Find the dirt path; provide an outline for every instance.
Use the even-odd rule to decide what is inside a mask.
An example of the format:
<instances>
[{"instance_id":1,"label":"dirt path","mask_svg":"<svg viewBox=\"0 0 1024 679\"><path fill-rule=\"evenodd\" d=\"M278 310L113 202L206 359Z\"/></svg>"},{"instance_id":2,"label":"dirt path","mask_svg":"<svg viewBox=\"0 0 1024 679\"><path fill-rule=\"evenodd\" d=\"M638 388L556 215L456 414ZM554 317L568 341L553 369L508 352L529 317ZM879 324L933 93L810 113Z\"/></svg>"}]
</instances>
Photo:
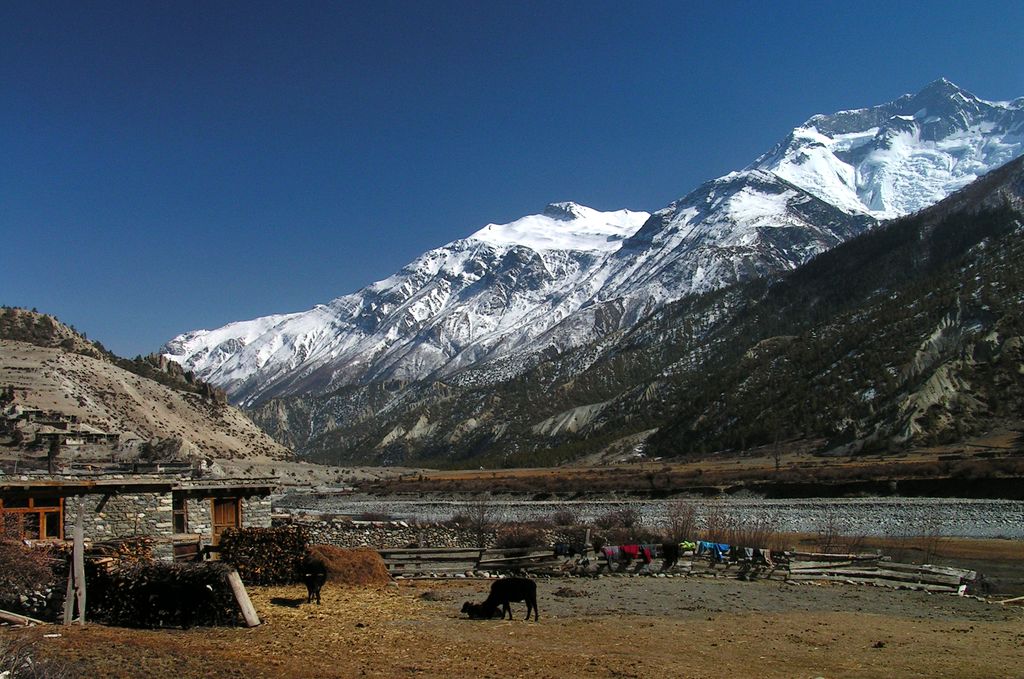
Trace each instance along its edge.
<instances>
[{"instance_id":1,"label":"dirt path","mask_svg":"<svg viewBox=\"0 0 1024 679\"><path fill-rule=\"evenodd\" d=\"M1024 610L954 597L853 586L790 586L777 583L689 578L603 578L540 581L541 621L466 621L458 612L463 600L483 598L487 581L415 581L376 590L325 588L323 606L305 605L303 587L252 588L252 598L266 624L254 629L128 630L95 626L60 628L61 638L41 638L54 628L2 633L37 637L41 654L70 661L77 677L277 677L288 679L323 677L554 677L705 677L709 675L773 677L1015 677L1024 663ZM522 604L514 607L517 618L526 612Z\"/></svg>"}]
</instances>

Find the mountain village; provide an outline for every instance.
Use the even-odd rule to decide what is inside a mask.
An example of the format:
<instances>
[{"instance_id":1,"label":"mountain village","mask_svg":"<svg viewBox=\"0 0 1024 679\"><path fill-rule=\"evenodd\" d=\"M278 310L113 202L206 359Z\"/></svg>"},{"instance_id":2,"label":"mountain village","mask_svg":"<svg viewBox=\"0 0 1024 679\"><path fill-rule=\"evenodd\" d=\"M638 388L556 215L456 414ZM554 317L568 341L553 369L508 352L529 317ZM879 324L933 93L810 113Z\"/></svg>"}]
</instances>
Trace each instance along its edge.
<instances>
[{"instance_id":1,"label":"mountain village","mask_svg":"<svg viewBox=\"0 0 1024 679\"><path fill-rule=\"evenodd\" d=\"M1024 315L1024 99L991 103L942 78L886 104L812 117L748 166L703 184L661 210L603 212L567 201L506 224L491 224L421 255L391 276L315 308L183 333L149 356L122 359L47 313L5 306L0 316L0 622L0 677L139 676L478 676L585 673L635 677L678 667L679 648L734 647L730 668L768 666L768 676L805 676L829 652L849 676L906 676L938 654L952 658L935 676L996 676L1020 665L1024 578ZM601 642L582 650L581 635Z\"/></svg>"}]
</instances>

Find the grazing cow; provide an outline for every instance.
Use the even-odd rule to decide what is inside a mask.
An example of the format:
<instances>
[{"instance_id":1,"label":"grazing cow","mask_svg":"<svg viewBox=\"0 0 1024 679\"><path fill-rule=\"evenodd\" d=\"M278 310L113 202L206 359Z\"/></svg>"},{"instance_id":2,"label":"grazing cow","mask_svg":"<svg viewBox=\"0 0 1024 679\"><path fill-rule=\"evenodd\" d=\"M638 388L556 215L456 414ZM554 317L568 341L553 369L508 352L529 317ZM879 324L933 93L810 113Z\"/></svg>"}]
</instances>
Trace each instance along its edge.
<instances>
[{"instance_id":1,"label":"grazing cow","mask_svg":"<svg viewBox=\"0 0 1024 679\"><path fill-rule=\"evenodd\" d=\"M529 620L531 609L533 612L535 621L539 620L539 610L537 605L536 582L530 579L519 577L510 577L497 580L492 583L489 596L481 605L484 611L496 610L501 605L503 612L502 619L506 614L511 621L512 617L510 602L525 602L527 606L527 613L525 619Z\"/></svg>"},{"instance_id":2,"label":"grazing cow","mask_svg":"<svg viewBox=\"0 0 1024 679\"><path fill-rule=\"evenodd\" d=\"M488 619L498 617L504 618L504 612L496 607L488 608L481 604L472 603L467 601L463 605L461 612L467 614L470 619Z\"/></svg>"},{"instance_id":3,"label":"grazing cow","mask_svg":"<svg viewBox=\"0 0 1024 679\"><path fill-rule=\"evenodd\" d=\"M313 555L307 554L302 561L300 569L301 578L307 588L307 603L311 603L315 599L318 606L321 602L320 594L322 586L325 584L327 577L327 570L326 565L323 560Z\"/></svg>"}]
</instances>

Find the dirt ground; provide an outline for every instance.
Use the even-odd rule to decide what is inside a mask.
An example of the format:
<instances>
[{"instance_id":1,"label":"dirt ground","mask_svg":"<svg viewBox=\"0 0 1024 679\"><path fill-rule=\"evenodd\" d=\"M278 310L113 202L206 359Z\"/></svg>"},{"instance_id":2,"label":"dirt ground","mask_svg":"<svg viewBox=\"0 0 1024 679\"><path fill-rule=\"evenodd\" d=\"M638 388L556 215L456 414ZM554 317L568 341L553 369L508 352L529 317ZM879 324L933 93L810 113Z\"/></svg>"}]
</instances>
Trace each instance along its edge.
<instances>
[{"instance_id":1,"label":"dirt ground","mask_svg":"<svg viewBox=\"0 0 1024 679\"><path fill-rule=\"evenodd\" d=\"M525 604L513 605L515 620L470 621L459 614L463 600L482 600L490 583L484 580L409 580L378 588L325 587L322 606L306 604L303 586L249 588L264 625L252 629L132 630L98 626L3 629L0 634L36 638L39 657L63 658L80 677L222 677L290 679L328 677L607 677L706 677L710 675L750 677L1020 677L1024 659L1024 608L956 597L842 584L790 585L777 582L698 578L608 577L539 580L540 621L524 622Z\"/></svg>"}]
</instances>

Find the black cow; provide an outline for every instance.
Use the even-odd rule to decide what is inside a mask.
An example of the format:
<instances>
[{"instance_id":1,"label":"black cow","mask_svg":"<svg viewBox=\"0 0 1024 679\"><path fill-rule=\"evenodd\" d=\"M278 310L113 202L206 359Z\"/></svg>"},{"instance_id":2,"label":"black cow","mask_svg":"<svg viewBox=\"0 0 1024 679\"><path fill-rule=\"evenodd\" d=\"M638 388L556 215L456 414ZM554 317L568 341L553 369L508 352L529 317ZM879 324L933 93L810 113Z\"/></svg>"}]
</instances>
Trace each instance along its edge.
<instances>
[{"instance_id":1,"label":"black cow","mask_svg":"<svg viewBox=\"0 0 1024 679\"><path fill-rule=\"evenodd\" d=\"M536 622L539 618L539 609L537 604L536 583L531 579L519 577L510 577L497 580L493 582L487 599L478 606L467 601L463 606L463 612L470 613L470 617L490 618L501 606L503 619L506 615L511 621L512 617L510 602L525 602L527 606L527 613L525 619L529 619L532 610Z\"/></svg>"},{"instance_id":2,"label":"black cow","mask_svg":"<svg viewBox=\"0 0 1024 679\"><path fill-rule=\"evenodd\" d=\"M467 614L470 619L488 619L498 617L504 618L504 612L497 607L489 608L481 604L472 603L467 601L463 605L461 612Z\"/></svg>"},{"instance_id":3,"label":"black cow","mask_svg":"<svg viewBox=\"0 0 1024 679\"><path fill-rule=\"evenodd\" d=\"M327 579L327 569L325 564L322 559L312 555L307 555L302 561L300 569L301 578L307 588L307 603L311 603L315 599L318 606L321 602L320 591Z\"/></svg>"},{"instance_id":4,"label":"black cow","mask_svg":"<svg viewBox=\"0 0 1024 679\"><path fill-rule=\"evenodd\" d=\"M681 550L679 543L663 543L662 548L663 562L661 570L664 571L668 571L675 567L679 559Z\"/></svg>"}]
</instances>

